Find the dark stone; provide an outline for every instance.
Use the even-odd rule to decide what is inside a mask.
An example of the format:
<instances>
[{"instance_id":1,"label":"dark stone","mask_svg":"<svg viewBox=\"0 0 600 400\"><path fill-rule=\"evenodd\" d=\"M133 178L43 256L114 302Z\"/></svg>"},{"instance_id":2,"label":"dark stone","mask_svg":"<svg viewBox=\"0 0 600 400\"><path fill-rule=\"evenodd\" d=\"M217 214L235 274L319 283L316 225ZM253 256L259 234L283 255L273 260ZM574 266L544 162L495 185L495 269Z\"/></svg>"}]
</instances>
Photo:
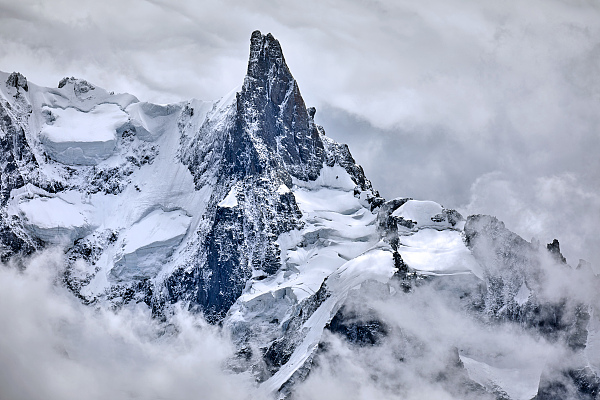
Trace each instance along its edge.
<instances>
[{"instance_id":1,"label":"dark stone","mask_svg":"<svg viewBox=\"0 0 600 400\"><path fill-rule=\"evenodd\" d=\"M217 209L211 218L205 241L199 250L197 264L175 272L166 282L169 303L186 299L192 307L202 311L213 322L220 320L239 296L254 271L263 271L265 277L274 273L280 268L279 250L275 241L280 234L299 227L301 214L292 194L276 194L280 182L291 186L292 177L306 181L317 179L325 160L329 166L337 163L346 169L359 187L370 188L370 184L345 145L331 144L327 155L320 133L304 103L297 84L286 65L279 42L270 34L264 35L257 31L252 34L247 74L241 91L237 94L234 107L227 116L228 123L217 127L208 121L185 147L182 160L192 172L197 189L208 183L205 176L217 175L217 195L211 200L212 208L225 196L236 182L241 185L238 191L238 207ZM186 122L193 116L193 108L186 106L178 123L183 138Z\"/></svg>"},{"instance_id":2,"label":"dark stone","mask_svg":"<svg viewBox=\"0 0 600 400\"><path fill-rule=\"evenodd\" d=\"M332 332L339 334L349 342L356 345L363 346L370 346L379 344L383 338L388 334L388 329L383 322L375 318L361 315L342 306L330 322L325 328Z\"/></svg>"},{"instance_id":3,"label":"dark stone","mask_svg":"<svg viewBox=\"0 0 600 400\"><path fill-rule=\"evenodd\" d=\"M566 264L566 258L561 254L560 249L560 245L558 240L554 239L551 243L547 244L546 248L555 259L559 262L563 264Z\"/></svg>"},{"instance_id":4,"label":"dark stone","mask_svg":"<svg viewBox=\"0 0 600 400\"><path fill-rule=\"evenodd\" d=\"M23 90L27 92L28 90L28 83L26 77L21 74L17 72L12 72L9 76L6 82L7 86L12 87L17 89L19 88L23 88Z\"/></svg>"},{"instance_id":5,"label":"dark stone","mask_svg":"<svg viewBox=\"0 0 600 400\"><path fill-rule=\"evenodd\" d=\"M317 178L324 161L324 148L316 126L309 116L297 84L287 66L279 43L271 34L263 35L258 31L254 31L251 37L250 52L247 74L241 91L237 97L237 109L235 131L231 132L233 152L227 160L239 165L241 160L237 157L240 153L236 148L243 149L249 144L258 148L259 153L252 157L250 165L244 165L246 171L259 173L267 166L279 167L298 179L313 180ZM269 151L265 154L261 149L262 145ZM255 163L261 164L260 167L252 165ZM247 156L242 161L248 161Z\"/></svg>"},{"instance_id":6,"label":"dark stone","mask_svg":"<svg viewBox=\"0 0 600 400\"><path fill-rule=\"evenodd\" d=\"M58 84L58 88L62 88L69 82L70 78L64 77L66 78L61 79ZM73 79L75 78L71 78L72 80Z\"/></svg>"},{"instance_id":7,"label":"dark stone","mask_svg":"<svg viewBox=\"0 0 600 400\"><path fill-rule=\"evenodd\" d=\"M12 190L24 186L26 182L25 178L21 173L21 168L26 169L37 168L37 163L26 140L24 130L4 106L0 104L0 138L0 164L3 168L0 172L0 207L4 207L8 201ZM0 222L0 256L4 261L16 253L29 254L33 252L35 248L44 245L40 242L32 240L14 232L5 219L1 217Z\"/></svg>"}]
</instances>

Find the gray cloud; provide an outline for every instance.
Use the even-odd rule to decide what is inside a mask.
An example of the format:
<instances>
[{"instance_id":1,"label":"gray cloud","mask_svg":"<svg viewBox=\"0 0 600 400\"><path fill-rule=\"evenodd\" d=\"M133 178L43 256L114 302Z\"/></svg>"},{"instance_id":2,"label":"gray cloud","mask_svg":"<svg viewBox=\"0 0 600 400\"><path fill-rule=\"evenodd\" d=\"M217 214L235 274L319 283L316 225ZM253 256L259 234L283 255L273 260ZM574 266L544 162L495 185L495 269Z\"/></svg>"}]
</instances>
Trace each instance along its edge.
<instances>
[{"instance_id":1,"label":"gray cloud","mask_svg":"<svg viewBox=\"0 0 600 400\"><path fill-rule=\"evenodd\" d=\"M306 381L299 385L297 393L299 399L329 398L334 399L492 399L497 398L482 389L477 390L469 378L475 379L458 364L460 355L489 365L478 371L491 367L505 372L496 382L515 399L530 399L536 394L541 375L554 369L558 371L585 363L595 370L600 366L594 352L582 354L569 349L563 339L545 340L539 333L520 324L487 319L485 315L473 311L473 305L468 298L477 292L475 279L471 276L444 276L427 280L406 294L399 286L392 296L388 288L374 286L352 292L346 304L346 313L353 311L363 320L378 320L386 325L386 333L375 346L358 346L350 343L337 334L327 334L324 339L324 350L316 358L316 364ZM558 267L548 255L541 253L540 260L544 273L544 290L536 295L548 301L558 301L563 298L586 302L596 308L599 306L595 280L590 278L590 270L571 271Z\"/></svg>"},{"instance_id":2,"label":"gray cloud","mask_svg":"<svg viewBox=\"0 0 600 400\"><path fill-rule=\"evenodd\" d=\"M144 306L126 308L116 312L83 305L63 287L56 284L65 259L60 252L46 251L29 260L24 271L17 268L0 265L0 318L2 322L2 333L0 337L0 364L3 372L0 376L1 397L8 400L27 399L128 399L132 398L155 399L189 399L201 397L208 399L245 399L252 394L253 387L249 376L223 372L226 361L234 352L226 336L217 328L208 324L200 317L181 311L174 316L168 325L153 320L148 309Z\"/></svg>"}]
</instances>

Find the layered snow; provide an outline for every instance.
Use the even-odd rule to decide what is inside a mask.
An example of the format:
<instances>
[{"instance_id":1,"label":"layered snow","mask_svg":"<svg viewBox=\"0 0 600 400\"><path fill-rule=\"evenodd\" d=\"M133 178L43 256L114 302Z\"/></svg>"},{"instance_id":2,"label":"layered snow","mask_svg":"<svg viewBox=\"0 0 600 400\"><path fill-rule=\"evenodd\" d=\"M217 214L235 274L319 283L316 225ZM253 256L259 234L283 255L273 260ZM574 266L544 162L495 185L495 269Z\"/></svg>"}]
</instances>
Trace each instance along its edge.
<instances>
[{"instance_id":1,"label":"layered snow","mask_svg":"<svg viewBox=\"0 0 600 400\"><path fill-rule=\"evenodd\" d=\"M91 110L86 112L71 107L64 109L57 108L51 109L45 106L44 110L51 113L51 118L43 127L40 133L40 141L45 147L48 154L55 160L68 165L95 165L109 157L114 153L116 145L116 136L117 130L128 122L128 115L115 104L99 104Z\"/></svg>"},{"instance_id":2,"label":"layered snow","mask_svg":"<svg viewBox=\"0 0 600 400\"><path fill-rule=\"evenodd\" d=\"M356 185L344 169L337 165L333 167L324 166L317 181L306 182L293 179L293 188L282 185L277 189L280 194L292 192L302 213L303 229L283 233L277 240L281 253L282 266L278 273L265 279L253 281L232 308L225 324L235 330L248 326L257 326L267 316L279 319L284 327L291 311L312 297L324 284L330 295L305 322L301 329L305 333L287 363L274 375L260 386L267 393L272 393L280 388L313 354L319 342L325 327L346 299L349 291L370 280L387 283L395 271L391 247L381 241L376 225L376 214L364 207L359 197L355 197L354 192Z\"/></svg>"},{"instance_id":3,"label":"layered snow","mask_svg":"<svg viewBox=\"0 0 600 400\"><path fill-rule=\"evenodd\" d=\"M71 203L59 197L54 197L50 194L40 189L28 185L14 192L7 211L8 214L18 216L22 219L24 228L33 236L51 244L56 244L73 241L86 235L92 228L84 209L81 205Z\"/></svg>"},{"instance_id":4,"label":"layered snow","mask_svg":"<svg viewBox=\"0 0 600 400\"><path fill-rule=\"evenodd\" d=\"M307 189L317 189L321 188L338 189L345 192L352 191L356 186L349 174L348 174L344 168L336 164L332 167L328 166L324 166L320 172L320 174L316 180L312 181L303 181L293 178L293 185Z\"/></svg>"},{"instance_id":5,"label":"layered snow","mask_svg":"<svg viewBox=\"0 0 600 400\"><path fill-rule=\"evenodd\" d=\"M321 286L325 279L347 261L359 255L378 242L379 238L375 223L376 215L363 207L359 199L354 196L353 192L355 185L342 167L323 167L318 180L322 183L296 181L292 191L303 215L304 229L285 233L280 236L277 241L281 250L282 270L273 277L254 282L248 291L241 296L240 301L246 302L267 292L290 288L298 302L314 294ZM228 199L232 192L220 203L231 204Z\"/></svg>"},{"instance_id":6,"label":"layered snow","mask_svg":"<svg viewBox=\"0 0 600 400\"><path fill-rule=\"evenodd\" d=\"M443 207L438 203L431 201L409 200L393 212L392 216L398 217L416 223L415 229L428 228L434 228L441 229L450 228L451 226L446 220L438 221L433 217L441 215L443 211Z\"/></svg>"},{"instance_id":7,"label":"layered snow","mask_svg":"<svg viewBox=\"0 0 600 400\"><path fill-rule=\"evenodd\" d=\"M424 273L447 274L472 273L480 278L484 277L482 269L464 243L460 232L455 230L421 229L409 236L400 236L400 243L398 247L398 252L401 256L407 265L416 270Z\"/></svg>"},{"instance_id":8,"label":"layered snow","mask_svg":"<svg viewBox=\"0 0 600 400\"><path fill-rule=\"evenodd\" d=\"M183 264L196 247L185 245L191 240L195 240L191 232L195 232L201 222L213 190L210 184L196 191L194 180L187 166L178 161L180 138L177 125L178 112L172 112L162 126L165 130L162 134L155 134L153 145L160 149L153 162L142 166L129 177L135 184L128 185L125 190L117 195L94 194L90 196L89 202L94 211L93 215L98 225L120 234L116 243L106 248L96 263L96 267L100 269L88 285L82 289L82 294L91 297L101 293L111 285L111 280L126 280L137 276L150 277L167 276L177 266ZM211 102L193 101L195 113L193 122L195 127L201 125L215 104ZM159 228L151 231L150 226L155 223L164 224L168 229Z\"/></svg>"},{"instance_id":9,"label":"layered snow","mask_svg":"<svg viewBox=\"0 0 600 400\"><path fill-rule=\"evenodd\" d=\"M440 204L430 201L409 200L393 212L392 216L412 221L417 224L412 229L400 224L398 226L399 239L398 252L406 264L413 269L424 274L447 275L471 273L482 279L484 271L464 243L461 229L463 223L453 227L445 218L441 218L444 209Z\"/></svg>"},{"instance_id":10,"label":"layered snow","mask_svg":"<svg viewBox=\"0 0 600 400\"><path fill-rule=\"evenodd\" d=\"M48 181L66 182L74 188L52 196L37 187L24 194L15 189L8 212L22 217L24 229L33 236L50 243L82 238L103 251L87 272L94 276L88 284L80 293L92 300L111 286L111 281L168 274L198 246L184 246L185 240L198 240L188 233L197 229L212 193L212 187L196 188L193 177L187 166L180 162L181 134L177 123L183 106L179 104L165 106L139 102L135 97L127 94L113 94L80 80L68 79L62 88L42 88L31 84L29 92L24 93L33 108L26 137L39 164L39 171ZM188 103L195 110L189 124L190 131L196 132L216 106L215 102L192 100ZM112 194L105 193L102 186L118 179L119 189ZM100 189L89 185L91 178L100 180ZM121 138L121 133L126 130L135 131L135 135ZM107 243L106 238L111 236L118 239ZM152 158L144 159L149 150ZM149 227L157 223L155 230Z\"/></svg>"},{"instance_id":11,"label":"layered snow","mask_svg":"<svg viewBox=\"0 0 600 400\"><path fill-rule=\"evenodd\" d=\"M470 378L471 379L492 391L502 390L513 400L529 400L533 398L537 395L542 369L540 366L496 367L473 359L460 354L460 358Z\"/></svg>"},{"instance_id":12,"label":"layered snow","mask_svg":"<svg viewBox=\"0 0 600 400\"><path fill-rule=\"evenodd\" d=\"M173 252L176 247L180 243L187 232L192 219L182 210L166 212L162 210L155 210L138 222L132 225L122 236L122 249L115 262L115 266L111 271L111 276L119 280L136 278L151 277L155 276L166 260Z\"/></svg>"},{"instance_id":13,"label":"layered snow","mask_svg":"<svg viewBox=\"0 0 600 400\"><path fill-rule=\"evenodd\" d=\"M143 140L153 142L166 131L167 131L172 120L172 114L178 111L178 107L170 105L160 105L144 102L139 102L130 105L126 110L129 115L131 125L135 128L136 136Z\"/></svg>"},{"instance_id":14,"label":"layered snow","mask_svg":"<svg viewBox=\"0 0 600 400\"><path fill-rule=\"evenodd\" d=\"M295 372L306 363L316 350L326 326L344 302L350 290L357 288L366 281L377 281L383 283L387 283L396 270L394 264L392 253L386 245L380 243L381 247L377 246L361 255L345 263L329 276L326 282L327 288L331 294L317 309L304 324L301 328L305 333L302 341L297 345L288 362L284 365L270 378L261 385L261 389L268 394L275 392L292 377Z\"/></svg>"}]
</instances>

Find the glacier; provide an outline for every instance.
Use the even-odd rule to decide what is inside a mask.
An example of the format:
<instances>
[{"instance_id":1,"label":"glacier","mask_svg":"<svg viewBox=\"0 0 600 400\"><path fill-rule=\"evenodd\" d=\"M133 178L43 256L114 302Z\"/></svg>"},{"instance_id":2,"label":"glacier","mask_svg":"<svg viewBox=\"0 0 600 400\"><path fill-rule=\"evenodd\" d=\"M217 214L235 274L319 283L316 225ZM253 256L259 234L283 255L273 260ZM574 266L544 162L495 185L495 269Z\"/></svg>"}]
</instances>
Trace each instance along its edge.
<instances>
[{"instance_id":1,"label":"glacier","mask_svg":"<svg viewBox=\"0 0 600 400\"><path fill-rule=\"evenodd\" d=\"M525 399L561 398L557 393L578 393L579 399L598 391L598 314L591 302L552 297L545 292L547 264L565 276L576 273L596 283L596 277L583 266L571 268L560 254L558 242L545 248L523 240L492 216L464 216L433 201L402 198L384 200L372 186L346 146L333 141L314 120L316 110L305 105L298 86L285 61L279 42L272 35L255 32L251 35L248 69L242 85L216 101L192 100L166 105L141 102L130 94L114 94L81 79L64 78L55 89L37 86L18 73L0 73L0 173L0 255L3 260L25 257L49 246L59 246L69 258L62 280L83 303L116 309L130 303L144 303L157 319L167 320L180 305L227 329L238 351L230 369L252 374L263 396L291 396L294 385L305 380L322 351L324 332L336 332L356 346L362 346L358 332L371 338L385 331L385 320L376 313L350 316L349 300L369 290L386 299L434 285L457 295L468 313L488 324L512 324L547 341L561 341L584 361L563 371L562 392L543 365L498 366L483 357L457 351L456 361L477 389L498 398ZM354 337L342 327L352 326Z\"/></svg>"}]
</instances>

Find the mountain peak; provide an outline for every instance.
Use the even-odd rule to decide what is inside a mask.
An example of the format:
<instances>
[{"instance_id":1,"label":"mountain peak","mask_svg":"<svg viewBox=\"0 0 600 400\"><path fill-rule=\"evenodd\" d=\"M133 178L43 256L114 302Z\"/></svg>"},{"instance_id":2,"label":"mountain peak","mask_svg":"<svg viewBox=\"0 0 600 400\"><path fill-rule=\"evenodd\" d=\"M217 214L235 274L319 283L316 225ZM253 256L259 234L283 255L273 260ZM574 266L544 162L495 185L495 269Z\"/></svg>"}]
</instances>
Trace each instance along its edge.
<instances>
[{"instance_id":1,"label":"mountain peak","mask_svg":"<svg viewBox=\"0 0 600 400\"><path fill-rule=\"evenodd\" d=\"M251 36L248 69L242 89L238 96L237 110L238 114L238 134L233 136L240 138L249 136L261 160L258 164L276 164L297 178L314 180L318 175L324 161L324 149L318 130L308 112L298 86L287 65L279 42L270 34L264 35L259 31L254 31Z\"/></svg>"},{"instance_id":2,"label":"mountain peak","mask_svg":"<svg viewBox=\"0 0 600 400\"><path fill-rule=\"evenodd\" d=\"M257 30L252 33L250 42L250 53L247 74L247 78L254 79L261 81L268 75L272 75L275 80L288 82L294 80L284 58L281 46L278 40L274 38L272 34L263 35L260 31Z\"/></svg>"}]
</instances>

